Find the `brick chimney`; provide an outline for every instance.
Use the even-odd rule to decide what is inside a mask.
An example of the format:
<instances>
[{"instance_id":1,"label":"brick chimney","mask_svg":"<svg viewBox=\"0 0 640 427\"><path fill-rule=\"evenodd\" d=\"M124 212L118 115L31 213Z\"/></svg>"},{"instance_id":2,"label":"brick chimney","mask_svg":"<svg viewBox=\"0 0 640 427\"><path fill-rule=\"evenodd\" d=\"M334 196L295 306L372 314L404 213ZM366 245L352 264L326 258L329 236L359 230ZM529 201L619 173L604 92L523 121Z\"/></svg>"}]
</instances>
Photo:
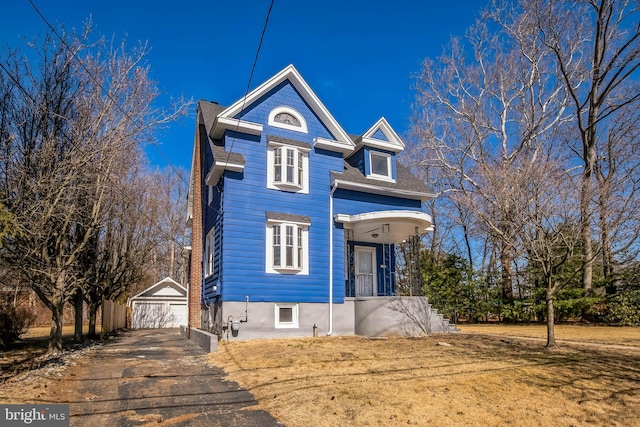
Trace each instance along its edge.
<instances>
[{"instance_id":1,"label":"brick chimney","mask_svg":"<svg viewBox=\"0 0 640 427\"><path fill-rule=\"evenodd\" d=\"M192 222L191 253L189 291L188 312L189 327L197 328L201 328L201 299L202 289L203 259L203 172L203 149L202 140L206 141L207 135L205 127L199 119L195 134L194 147L194 155L192 165L191 181L192 201ZM198 120L201 116L199 110L198 112Z\"/></svg>"}]
</instances>

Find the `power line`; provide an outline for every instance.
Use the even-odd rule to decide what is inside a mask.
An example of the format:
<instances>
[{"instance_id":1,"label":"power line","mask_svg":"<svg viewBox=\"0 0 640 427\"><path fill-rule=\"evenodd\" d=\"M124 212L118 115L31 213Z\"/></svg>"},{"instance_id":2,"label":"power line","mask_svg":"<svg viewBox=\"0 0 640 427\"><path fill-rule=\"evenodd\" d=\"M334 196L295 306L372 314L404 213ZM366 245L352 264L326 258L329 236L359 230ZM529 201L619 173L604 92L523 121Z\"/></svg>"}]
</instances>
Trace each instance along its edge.
<instances>
[{"instance_id":1,"label":"power line","mask_svg":"<svg viewBox=\"0 0 640 427\"><path fill-rule=\"evenodd\" d=\"M247 96L250 88L259 55L263 42L266 31L268 26L270 15L272 11L274 4L275 0L271 0L269 8L266 16L265 21L260 38L249 77L243 99L242 107L240 111L243 111L246 105ZM230 147L228 153L224 166L227 166L232 153L233 147L235 140L235 135L231 141ZM238 118L238 122L236 124L235 132L237 132L240 123Z\"/></svg>"},{"instance_id":2,"label":"power line","mask_svg":"<svg viewBox=\"0 0 640 427\"><path fill-rule=\"evenodd\" d=\"M37 101L27 89L23 85L16 76L8 70L2 62L0 62L0 67L9 77L15 85L33 104L33 108L37 107ZM135 205L134 208L138 214L146 219L151 223L157 222L149 216L143 206ZM111 184L111 188L114 189L122 195L127 196L123 187L115 183L109 175L103 177ZM58 130L64 138L74 145L76 144L72 138L67 134L63 128L59 128ZM167 240L175 241L174 236L167 235L163 235L164 229L159 237L163 238L167 238ZM179 173L178 178L186 183L186 180Z\"/></svg>"},{"instance_id":3,"label":"power line","mask_svg":"<svg viewBox=\"0 0 640 427\"><path fill-rule=\"evenodd\" d=\"M132 123L142 132L146 132L151 136L150 141L170 168L182 179L184 179L186 184L190 185L182 175L163 152L155 141L149 130L143 127L126 112L104 87L93 74L77 56L64 39L49 22L43 14L35 4L33 0L29 0L32 7L40 17L66 48L89 76L98 86L102 91L113 103L118 110ZM274 6L275 0L271 0L269 8L266 15L264 24L248 80L243 99L242 110L244 109L251 84L257 63L268 25L270 16ZM224 166L228 165L235 141L233 136ZM239 127L239 122L237 122L235 132Z\"/></svg>"},{"instance_id":4,"label":"power line","mask_svg":"<svg viewBox=\"0 0 640 427\"><path fill-rule=\"evenodd\" d=\"M75 52L71 49L64 39L58 33L54 27L50 24L46 18L35 4L33 0L28 0L33 8L40 17L66 48L89 76L98 86L102 91L113 103L122 114L142 132L146 132L150 137L150 141L171 169L182 179L184 178L163 152L155 141L153 136L148 129L144 128L125 111L98 80L93 74L77 56ZM186 180L185 184L189 184Z\"/></svg>"}]
</instances>

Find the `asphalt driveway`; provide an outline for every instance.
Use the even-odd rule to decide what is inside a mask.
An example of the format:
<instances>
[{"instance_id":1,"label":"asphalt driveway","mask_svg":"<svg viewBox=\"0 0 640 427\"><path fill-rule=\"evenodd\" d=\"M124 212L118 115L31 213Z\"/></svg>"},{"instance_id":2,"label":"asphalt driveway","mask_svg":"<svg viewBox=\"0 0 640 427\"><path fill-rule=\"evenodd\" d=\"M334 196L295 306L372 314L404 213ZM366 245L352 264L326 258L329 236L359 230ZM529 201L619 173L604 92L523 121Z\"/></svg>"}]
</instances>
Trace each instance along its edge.
<instances>
[{"instance_id":1,"label":"asphalt driveway","mask_svg":"<svg viewBox=\"0 0 640 427\"><path fill-rule=\"evenodd\" d=\"M67 400L70 405L70 425L75 426L133 426L142 425L201 426L281 426L268 412L248 408L257 403L250 392L239 387L237 383L226 381L224 371L207 365L207 356L198 346L182 337L176 329L155 329L122 332L119 337L105 345L97 347L68 370L64 378Z\"/></svg>"}]
</instances>

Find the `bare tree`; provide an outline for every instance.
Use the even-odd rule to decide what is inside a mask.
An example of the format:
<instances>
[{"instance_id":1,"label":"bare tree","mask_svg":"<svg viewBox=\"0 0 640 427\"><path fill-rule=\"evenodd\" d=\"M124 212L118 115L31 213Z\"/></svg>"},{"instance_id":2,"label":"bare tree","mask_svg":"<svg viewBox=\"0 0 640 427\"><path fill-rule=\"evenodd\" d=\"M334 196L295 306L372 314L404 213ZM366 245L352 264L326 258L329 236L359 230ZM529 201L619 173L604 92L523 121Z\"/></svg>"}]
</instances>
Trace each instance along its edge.
<instances>
[{"instance_id":1,"label":"bare tree","mask_svg":"<svg viewBox=\"0 0 640 427\"><path fill-rule=\"evenodd\" d=\"M594 173L597 184L596 200L597 214L596 229L600 235L602 267L602 277L611 290L615 289L620 269L615 266L628 264L638 257L637 243L640 236L639 220L640 200L638 192L640 188L640 147L638 143L640 136L640 122L637 109L632 107L625 107L624 111L609 120L607 124L607 133L603 137L599 154L594 165Z\"/></svg>"},{"instance_id":2,"label":"bare tree","mask_svg":"<svg viewBox=\"0 0 640 427\"><path fill-rule=\"evenodd\" d=\"M526 22L519 22L492 33L485 21L479 21L469 31L465 38L453 38L450 46L437 61L426 60L418 80L413 133L421 143L417 149L421 164L437 172L446 187L443 191L457 208L457 216L477 231L492 237L489 241L497 241L502 277L501 281L502 299L512 299L514 248L517 230L513 225L513 213L519 208L510 196L519 191L514 182L504 177L517 165L526 165L537 161L540 149L566 120L566 94L554 76L543 72L549 68L552 59L542 43L532 35Z\"/></svg>"},{"instance_id":3,"label":"bare tree","mask_svg":"<svg viewBox=\"0 0 640 427\"><path fill-rule=\"evenodd\" d=\"M602 154L607 155L607 146L616 136L615 126L609 126L618 116L627 114L631 109L637 109L640 101L640 88L636 79L640 62L640 10L636 1L624 0L535 0L521 3L523 13L535 17L535 29L540 40L553 55L557 77L564 85L572 104L573 123L579 143L574 150L583 163L580 204L582 231L584 269L582 273L583 287L588 292L592 290L594 254L592 243L593 236L592 227L596 217L592 203L594 199L593 180L594 175L600 175L598 180L605 194L610 181L598 173L598 159ZM600 210L601 233L605 262L609 270L611 263L611 246L608 214ZM615 168L610 168L609 173L615 173Z\"/></svg>"},{"instance_id":4,"label":"bare tree","mask_svg":"<svg viewBox=\"0 0 640 427\"><path fill-rule=\"evenodd\" d=\"M579 197L579 186L575 185L577 179L570 174L558 148L552 145L538 155L536 161L519 164L507 171L498 171L497 179L509 179L518 190L506 195L513 200L510 216L512 226L516 231L512 245L517 251L517 256L529 266L537 266L542 273L546 307L547 335L547 347L556 347L554 328L555 323L554 300L559 292L581 271L581 264L568 275L560 275L560 269L574 257L580 247L580 212L577 208Z\"/></svg>"},{"instance_id":5,"label":"bare tree","mask_svg":"<svg viewBox=\"0 0 640 427\"><path fill-rule=\"evenodd\" d=\"M168 276L178 281L182 281L183 277L184 261L182 257L182 250L184 246L184 214L186 207L188 174L183 168L168 168L163 170L158 170L153 173L156 184L151 190L154 194L155 203L152 211L156 221L160 242L154 250L154 258L152 267L150 271L154 281L158 281Z\"/></svg>"},{"instance_id":6,"label":"bare tree","mask_svg":"<svg viewBox=\"0 0 640 427\"><path fill-rule=\"evenodd\" d=\"M71 298L86 289L87 279L84 268L96 238L103 226L105 206L116 176L127 176L129 168L123 166L143 143L152 141L150 130L180 114L183 104L168 113L153 107L157 92L143 61L146 54L146 46L142 45L128 55L124 44L117 46L107 44L103 40L87 43L90 32L90 25L81 36L74 36L55 31L47 34L42 43L33 43L40 55L39 70L33 69L26 57L11 52L3 62L5 74L12 82L11 100L13 107L9 131L3 136L1 150L3 190L7 196L6 207L15 217L19 234L7 240L3 254L5 265L21 274L52 313L52 322L49 346L50 354L60 351L62 344L62 309Z\"/></svg>"}]
</instances>

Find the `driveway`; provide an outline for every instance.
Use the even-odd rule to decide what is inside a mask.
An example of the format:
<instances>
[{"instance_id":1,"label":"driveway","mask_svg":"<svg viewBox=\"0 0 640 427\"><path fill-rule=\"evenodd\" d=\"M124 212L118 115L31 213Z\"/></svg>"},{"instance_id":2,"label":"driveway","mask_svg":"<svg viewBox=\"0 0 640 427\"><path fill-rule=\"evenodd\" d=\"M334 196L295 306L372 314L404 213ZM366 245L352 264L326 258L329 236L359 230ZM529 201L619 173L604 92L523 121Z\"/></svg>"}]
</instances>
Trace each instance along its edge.
<instances>
[{"instance_id":1,"label":"driveway","mask_svg":"<svg viewBox=\"0 0 640 427\"><path fill-rule=\"evenodd\" d=\"M65 376L67 401L70 405L70 425L75 426L135 426L140 425L181 426L281 426L268 412L248 408L257 404L251 393L239 387L237 383L226 381L224 370L207 365L207 356L197 345L185 339L174 329L149 329L123 332L112 342L96 348L70 368Z\"/></svg>"}]
</instances>

